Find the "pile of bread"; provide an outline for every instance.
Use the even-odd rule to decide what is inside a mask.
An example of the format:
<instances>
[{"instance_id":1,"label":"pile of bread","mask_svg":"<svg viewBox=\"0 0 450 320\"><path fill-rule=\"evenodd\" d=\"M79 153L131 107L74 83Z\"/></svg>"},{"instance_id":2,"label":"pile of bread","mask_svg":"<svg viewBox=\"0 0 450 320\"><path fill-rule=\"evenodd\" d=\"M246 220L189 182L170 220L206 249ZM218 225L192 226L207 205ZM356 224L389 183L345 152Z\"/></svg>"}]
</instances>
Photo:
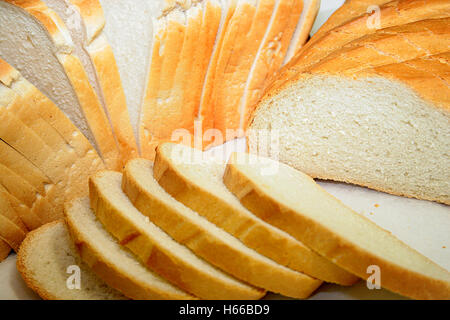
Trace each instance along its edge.
<instances>
[{"instance_id":1,"label":"pile of bread","mask_svg":"<svg viewBox=\"0 0 450 320\"><path fill-rule=\"evenodd\" d=\"M450 274L356 213L325 192L307 176L283 164L253 155L235 154L228 164L214 162L199 150L248 134L249 151L280 160L316 178L349 182L396 194L449 203L450 178L449 69L448 60L450 3L441 0L347 1L304 47L320 3L313 0L122 0L0 0L0 247L0 262L12 249L18 252L18 268L28 285L46 299L259 299L269 291L296 298L307 298L325 281L347 286L367 277L367 267L374 264L381 268L384 288L417 299L450 299ZM68 271L80 270L81 291L67 285ZM268 165L276 172L264 175ZM187 146L163 142L173 140Z\"/></svg>"}]
</instances>

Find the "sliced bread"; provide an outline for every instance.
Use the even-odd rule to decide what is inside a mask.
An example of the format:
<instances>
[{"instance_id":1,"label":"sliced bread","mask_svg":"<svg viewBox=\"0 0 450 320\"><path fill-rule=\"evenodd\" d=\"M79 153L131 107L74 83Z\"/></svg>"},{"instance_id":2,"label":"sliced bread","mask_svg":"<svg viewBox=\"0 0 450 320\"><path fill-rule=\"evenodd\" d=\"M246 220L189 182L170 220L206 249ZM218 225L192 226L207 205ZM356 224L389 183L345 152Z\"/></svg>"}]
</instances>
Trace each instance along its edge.
<instances>
[{"instance_id":1,"label":"sliced bread","mask_svg":"<svg viewBox=\"0 0 450 320\"><path fill-rule=\"evenodd\" d=\"M9 255L10 251L11 253L11 248L7 243L2 240L0 240L0 262L1 262L6 259Z\"/></svg>"},{"instance_id":2,"label":"sliced bread","mask_svg":"<svg viewBox=\"0 0 450 320\"><path fill-rule=\"evenodd\" d=\"M111 287L121 292L128 297L137 300L154 300L165 299L188 300L195 299L194 297L173 286L164 279L153 273L137 261L135 257L118 243L104 228L96 218L90 207L89 198L80 198L68 203L65 208L66 221L78 252L83 261L88 265L95 274Z\"/></svg>"},{"instance_id":3,"label":"sliced bread","mask_svg":"<svg viewBox=\"0 0 450 320\"><path fill-rule=\"evenodd\" d=\"M336 266L320 256L286 233L261 220L241 205L239 201L225 186L221 180L225 169L225 164L216 162L200 151L183 146L170 143L159 145L154 167L154 177L165 190L176 199L210 221L217 226L235 237L248 247L284 266L307 274L319 279L344 285L350 285L356 282L356 277Z\"/></svg>"},{"instance_id":4,"label":"sliced bread","mask_svg":"<svg viewBox=\"0 0 450 320\"><path fill-rule=\"evenodd\" d=\"M232 154L224 176L224 182L243 204L264 220L286 231L331 261L362 278L367 278L367 268L373 264L381 269L381 285L394 292L417 299L450 299L450 273L417 252L363 216L358 214L322 189L312 178L286 165L252 155L244 154ZM260 172L268 165L276 165L278 169L275 174L264 175Z\"/></svg>"},{"instance_id":5,"label":"sliced bread","mask_svg":"<svg viewBox=\"0 0 450 320\"><path fill-rule=\"evenodd\" d=\"M36 208L32 208L34 209L28 207L15 197L12 195L0 184L0 196L3 197L9 201L9 203L19 216L29 231L36 229L41 226L42 226L43 222L35 210L39 210Z\"/></svg>"},{"instance_id":6,"label":"sliced bread","mask_svg":"<svg viewBox=\"0 0 450 320\"><path fill-rule=\"evenodd\" d=\"M28 230L26 226L21 219L20 216L14 209L10 202L8 197L7 197L5 192L0 192L0 215L2 215L6 218L10 220L12 222L24 232L27 234Z\"/></svg>"},{"instance_id":7,"label":"sliced bread","mask_svg":"<svg viewBox=\"0 0 450 320\"><path fill-rule=\"evenodd\" d=\"M148 267L181 289L202 299L258 299L265 295L264 291L243 283L217 269L197 256L184 246L176 242L136 209L121 189L122 174L115 172L105 171L97 174L90 179L90 193L91 205L97 217L108 231L123 245L129 249Z\"/></svg>"},{"instance_id":8,"label":"sliced bread","mask_svg":"<svg viewBox=\"0 0 450 320\"><path fill-rule=\"evenodd\" d=\"M240 241L177 201L168 194L164 190L153 177L153 166L149 160L137 159L128 163L124 172L122 188L137 209L159 227L170 235L173 239L191 249L194 253L228 273L248 283L286 296L298 298L307 298L322 282L301 273L290 270L259 254L255 251L247 247Z\"/></svg>"},{"instance_id":9,"label":"sliced bread","mask_svg":"<svg viewBox=\"0 0 450 320\"><path fill-rule=\"evenodd\" d=\"M104 32L105 20L99 0L43 0L48 7L56 12L64 23L70 34L74 47L74 52L80 60L85 70L89 80L103 107L109 120L118 145L123 166L128 160L137 156L137 147L131 124L121 79L112 49L107 40Z\"/></svg>"},{"instance_id":10,"label":"sliced bread","mask_svg":"<svg viewBox=\"0 0 450 320\"><path fill-rule=\"evenodd\" d=\"M296 168L315 178L353 183L389 193L450 204L450 160L447 153L449 149L450 93L448 85L450 71L449 60L450 54L446 53L378 67L357 72L322 72L318 74L300 74L262 99L254 114L254 118L249 131L249 149L257 151L264 139L258 138L257 133L264 132L277 138L277 143L272 145L274 153L266 155Z\"/></svg>"},{"instance_id":11,"label":"sliced bread","mask_svg":"<svg viewBox=\"0 0 450 320\"><path fill-rule=\"evenodd\" d=\"M53 101L71 120L96 147L107 164L111 168L121 168L118 148L110 125L96 93L89 82L87 74L79 58L75 53L73 43L69 32L60 18L40 0L21 1L1 0L0 5L1 12L0 23L9 27L1 29L0 34L3 40L0 44L0 56L14 67L28 80L32 83Z\"/></svg>"},{"instance_id":12,"label":"sliced bread","mask_svg":"<svg viewBox=\"0 0 450 320\"><path fill-rule=\"evenodd\" d=\"M70 237L66 224L62 221L55 221L29 233L22 245L17 257L17 267L27 285L37 293L44 299L49 300L122 300L126 298L116 291L110 288L95 275L86 264L83 263ZM71 286L76 285L76 281L71 281L71 276L76 276L77 268L79 272L80 289Z\"/></svg>"},{"instance_id":13,"label":"sliced bread","mask_svg":"<svg viewBox=\"0 0 450 320\"><path fill-rule=\"evenodd\" d=\"M248 122L256 104L261 97L268 84L277 73L280 68L289 48L297 43L299 35L293 33L296 28L306 28L306 26L300 26L302 17L299 20L300 12L303 16L307 7L302 12L302 1L281 0L277 2L268 27L263 38L259 49L254 59L253 64L248 77L246 85L239 103L239 129L243 135L243 129L248 126Z\"/></svg>"}]
</instances>

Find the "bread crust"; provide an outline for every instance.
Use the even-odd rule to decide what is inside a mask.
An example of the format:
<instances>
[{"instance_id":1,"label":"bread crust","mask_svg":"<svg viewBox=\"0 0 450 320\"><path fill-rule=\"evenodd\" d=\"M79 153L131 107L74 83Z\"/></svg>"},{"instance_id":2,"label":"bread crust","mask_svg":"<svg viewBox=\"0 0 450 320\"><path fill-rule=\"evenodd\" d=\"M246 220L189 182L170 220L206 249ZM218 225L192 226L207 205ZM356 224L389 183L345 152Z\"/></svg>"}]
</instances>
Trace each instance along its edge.
<instances>
[{"instance_id":1,"label":"bread crust","mask_svg":"<svg viewBox=\"0 0 450 320\"><path fill-rule=\"evenodd\" d=\"M191 249L194 253L228 273L252 285L263 288L269 291L296 298L306 298L323 283L306 275L289 269L262 258L264 256L253 255L234 244L223 240L221 236L195 220L195 213L184 207L186 213L182 213L181 208L177 208L155 194L144 186L141 179L148 180L152 179L152 165L150 161L137 159L127 164L124 172L122 188L137 209L154 223L165 231L175 240ZM192 213L193 219L187 215Z\"/></svg>"},{"instance_id":2,"label":"bread crust","mask_svg":"<svg viewBox=\"0 0 450 320\"><path fill-rule=\"evenodd\" d=\"M0 215L2 215L8 219L12 222L20 229L27 234L28 230L25 225L20 218L20 217L11 205L9 200L5 193L4 192L0 192Z\"/></svg>"},{"instance_id":3,"label":"bread crust","mask_svg":"<svg viewBox=\"0 0 450 320\"><path fill-rule=\"evenodd\" d=\"M342 237L299 212L295 211L266 192L256 183L250 179L235 166L232 157L227 168L227 185L240 200L245 205L252 208L253 212L265 220L288 232L314 250L343 268L357 275L363 279L367 278L366 267L372 265L378 265L382 271L382 285L389 290L414 299L450 299L450 282L431 278L394 264L382 257L377 256ZM374 226L396 241L397 239L373 223ZM284 219L279 219L280 215ZM430 265L434 263L429 261Z\"/></svg>"},{"instance_id":4,"label":"bread crust","mask_svg":"<svg viewBox=\"0 0 450 320\"><path fill-rule=\"evenodd\" d=\"M193 294L202 299L260 299L266 292L246 285L239 286L231 285L229 281L224 281L193 266L184 258L174 253L143 229L143 225L138 225L121 212L108 198L98 181L106 174L111 176L118 175L114 178L122 179L120 174L106 171L97 174L90 179L90 195L91 205L97 217L111 234L117 238L120 243L129 249L147 266L185 291Z\"/></svg>"},{"instance_id":5,"label":"bread crust","mask_svg":"<svg viewBox=\"0 0 450 320\"><path fill-rule=\"evenodd\" d=\"M244 209L233 206L215 195L212 191L206 190L184 176L166 154L171 151L161 152L164 147L173 144L162 144L157 150L157 154L154 166L154 177L165 190L177 200L206 218L211 222L237 238L250 248L282 265L294 270L306 273L316 278L344 285L351 285L355 283L357 278L326 260L287 234L264 222Z\"/></svg>"},{"instance_id":6,"label":"bread crust","mask_svg":"<svg viewBox=\"0 0 450 320\"><path fill-rule=\"evenodd\" d=\"M66 222L68 226L71 236L82 259L91 269L95 274L111 287L121 292L125 295L132 299L139 300L158 300L162 299L167 300L196 300L196 298L188 294L177 294L165 291L158 287L150 285L135 278L120 266L117 261L113 261L105 255L100 247L85 235L84 231L80 230L80 226L75 222L74 213L71 213L73 209L73 203L66 203L65 212Z\"/></svg>"}]
</instances>

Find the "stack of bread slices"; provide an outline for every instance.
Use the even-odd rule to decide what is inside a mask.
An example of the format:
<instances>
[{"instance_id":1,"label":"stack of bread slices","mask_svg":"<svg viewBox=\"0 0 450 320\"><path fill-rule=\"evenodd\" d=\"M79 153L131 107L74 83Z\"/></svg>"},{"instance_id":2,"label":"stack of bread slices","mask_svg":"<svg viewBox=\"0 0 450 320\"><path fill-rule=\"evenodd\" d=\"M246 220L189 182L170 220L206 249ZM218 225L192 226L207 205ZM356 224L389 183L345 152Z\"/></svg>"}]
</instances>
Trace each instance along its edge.
<instances>
[{"instance_id":1,"label":"stack of bread slices","mask_svg":"<svg viewBox=\"0 0 450 320\"><path fill-rule=\"evenodd\" d=\"M158 146L155 163L145 159L136 159L129 161L123 172L103 171L91 177L89 186L90 196L67 202L65 210L65 220L48 224L30 233L22 245L18 255L18 268L27 284L45 299L214 299L261 299L268 291L294 298L308 298L324 281L346 286L354 284L358 278L366 279L368 267L375 265L382 270L382 286L392 291L417 299L450 299L450 273L406 245L326 192L309 177L281 163L244 153L234 153L228 163L219 162L201 151L179 144L165 143ZM79 290L73 290L67 270L77 270L80 277Z\"/></svg>"},{"instance_id":2,"label":"stack of bread slices","mask_svg":"<svg viewBox=\"0 0 450 320\"><path fill-rule=\"evenodd\" d=\"M233 122L231 129L238 129L241 116L260 95L268 77L277 71L306 41L319 7L319 1L285 0L125 0L121 1L99 0L0 0L0 9L0 66L0 197L1 209L0 260L4 259L12 248L16 251L28 231L63 217L64 202L87 195L88 177L102 169L121 170L129 160L140 156L153 160L156 145L181 131L183 142L194 136L194 123L199 123L199 132L213 130L221 120L223 132ZM214 101L226 102L228 111L218 106L215 111ZM230 105L223 97L233 97L237 102ZM231 85L219 88L225 81Z\"/></svg>"}]
</instances>

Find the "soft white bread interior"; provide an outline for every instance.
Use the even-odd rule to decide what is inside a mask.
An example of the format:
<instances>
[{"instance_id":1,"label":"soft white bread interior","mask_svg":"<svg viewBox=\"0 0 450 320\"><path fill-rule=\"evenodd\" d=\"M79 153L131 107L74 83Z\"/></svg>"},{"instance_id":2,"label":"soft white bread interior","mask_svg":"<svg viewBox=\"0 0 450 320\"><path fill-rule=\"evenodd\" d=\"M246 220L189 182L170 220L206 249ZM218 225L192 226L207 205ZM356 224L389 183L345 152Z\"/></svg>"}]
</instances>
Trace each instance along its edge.
<instances>
[{"instance_id":1,"label":"soft white bread interior","mask_svg":"<svg viewBox=\"0 0 450 320\"><path fill-rule=\"evenodd\" d=\"M225 183L241 201L261 218L288 232L317 252L340 266L364 279L367 275L368 267L374 265L379 267L381 272L381 285L394 292L417 299L450 299L450 273L399 240L363 216L355 212L321 188L312 178L282 163L248 154L233 154L229 162L224 178ZM271 166L276 169L270 174L264 174L264 170Z\"/></svg>"},{"instance_id":2,"label":"soft white bread interior","mask_svg":"<svg viewBox=\"0 0 450 320\"><path fill-rule=\"evenodd\" d=\"M48 7L56 12L64 23L71 37L75 54L80 59L89 81L97 96L107 116L118 146L123 165L129 160L137 156L137 147L128 112L124 92L122 88L121 79L113 52L104 34L105 19L99 0L43 0Z\"/></svg>"},{"instance_id":3,"label":"soft white bread interior","mask_svg":"<svg viewBox=\"0 0 450 320\"><path fill-rule=\"evenodd\" d=\"M85 70L76 52L69 32L60 18L40 0L24 1L0 1L1 14L0 19L1 24L9 27L1 30L0 54L3 59L13 66L28 80L32 83L53 101L71 120L83 133L97 149L110 168L120 168L121 166L118 147L108 120L97 95L91 85Z\"/></svg>"},{"instance_id":4,"label":"soft white bread interior","mask_svg":"<svg viewBox=\"0 0 450 320\"><path fill-rule=\"evenodd\" d=\"M444 54L375 68L355 73L324 73L317 75L303 74L266 96L257 108L249 133L249 144L251 152L257 152L269 138L258 137L258 132L275 137L271 152L265 154L288 164L316 178L348 182L399 195L450 204L450 174L447 169L450 165L450 159L448 155L450 128L449 89L446 81L450 68L447 63L449 55Z\"/></svg>"},{"instance_id":5,"label":"soft white bread interior","mask_svg":"<svg viewBox=\"0 0 450 320\"><path fill-rule=\"evenodd\" d=\"M206 153L181 145L166 143L158 147L154 168L154 177L163 188L176 199L207 219L212 223L239 239L242 243L274 261L291 269L305 273L319 279L344 285L350 285L355 283L356 277L324 259L288 234L258 218L245 208L232 193L228 191L222 180L225 164L207 156Z\"/></svg>"},{"instance_id":6,"label":"soft white bread interior","mask_svg":"<svg viewBox=\"0 0 450 320\"><path fill-rule=\"evenodd\" d=\"M282 266L250 249L237 239L221 229L171 197L158 183L153 176L153 167L150 161L142 159L137 159L128 163L124 172L122 187L138 210L166 232L175 240L182 244L207 261L228 273L248 283L285 296L300 298L306 298L320 285L321 281Z\"/></svg>"},{"instance_id":7,"label":"soft white bread interior","mask_svg":"<svg viewBox=\"0 0 450 320\"><path fill-rule=\"evenodd\" d=\"M259 299L265 294L264 290L258 289L242 282L221 271L197 256L186 247L176 242L137 210L122 190L122 174L104 170L90 179L90 192L91 206L97 217L108 231L123 245L129 249L148 267L181 289L203 299Z\"/></svg>"},{"instance_id":8,"label":"soft white bread interior","mask_svg":"<svg viewBox=\"0 0 450 320\"><path fill-rule=\"evenodd\" d=\"M121 292L128 297L137 300L158 300L163 299L190 300L195 298L175 287L162 278L148 270L148 269L136 260L136 257L119 244L104 228L96 218L90 207L89 198L80 198L66 205L65 213L67 225L78 252L81 258L91 269L95 274L111 287Z\"/></svg>"},{"instance_id":9,"label":"soft white bread interior","mask_svg":"<svg viewBox=\"0 0 450 320\"><path fill-rule=\"evenodd\" d=\"M64 221L55 221L29 233L22 245L17 257L17 267L27 285L40 295L43 299L50 300L122 300L126 298L116 291L110 288L94 274L86 264L81 260L71 239L66 225ZM76 289L77 283L77 273L80 280L80 289Z\"/></svg>"}]
</instances>

